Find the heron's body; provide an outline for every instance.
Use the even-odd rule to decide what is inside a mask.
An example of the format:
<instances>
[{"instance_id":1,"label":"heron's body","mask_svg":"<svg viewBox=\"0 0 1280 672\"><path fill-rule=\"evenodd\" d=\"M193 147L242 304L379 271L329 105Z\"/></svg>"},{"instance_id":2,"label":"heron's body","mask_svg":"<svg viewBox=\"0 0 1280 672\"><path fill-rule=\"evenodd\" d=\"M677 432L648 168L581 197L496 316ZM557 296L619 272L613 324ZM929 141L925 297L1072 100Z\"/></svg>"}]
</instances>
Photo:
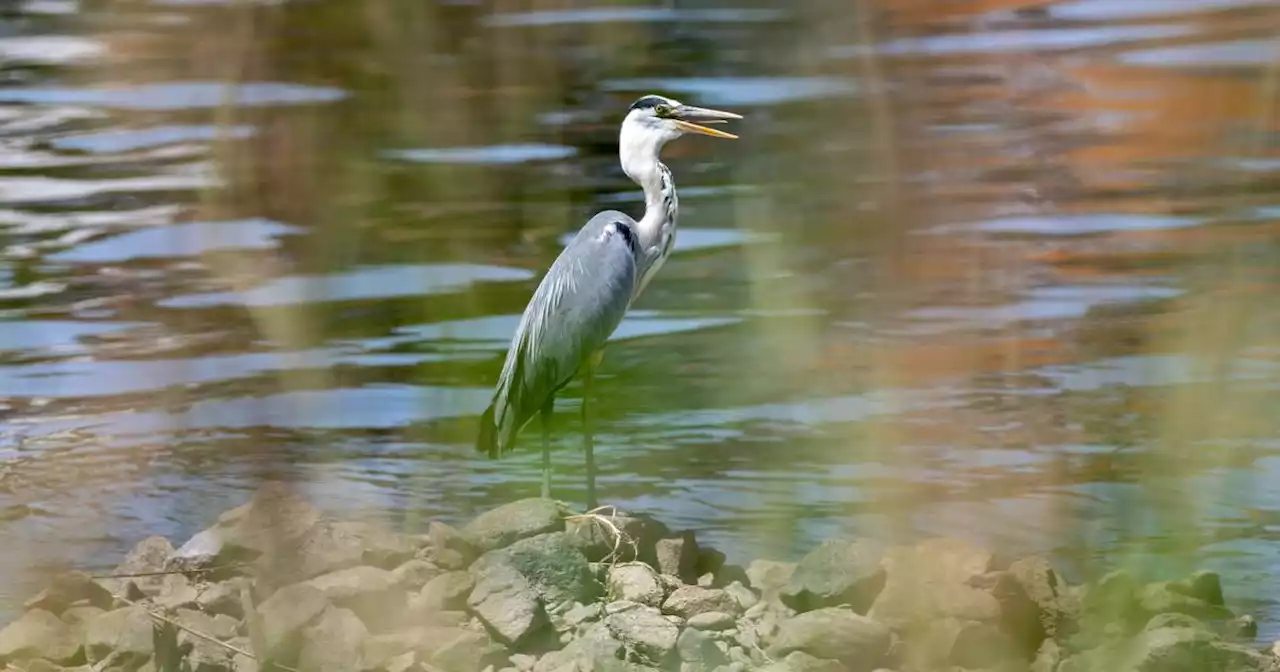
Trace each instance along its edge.
<instances>
[{"instance_id":1,"label":"heron's body","mask_svg":"<svg viewBox=\"0 0 1280 672\"><path fill-rule=\"evenodd\" d=\"M476 449L496 458L516 448L518 433L538 414L543 420L543 497L550 497L549 426L555 395L585 368L583 410L589 505L595 506L593 446L587 411L587 395L605 343L669 255L674 246L679 206L671 171L657 159L664 144L688 131L729 138L734 136L691 123L693 118L710 124L739 115L693 107L658 96L645 96L634 103L620 131L620 159L624 172L645 191L645 213L639 222L619 211L604 211L592 217L566 246L541 281L524 312L510 345L491 403L482 416Z\"/></svg>"}]
</instances>

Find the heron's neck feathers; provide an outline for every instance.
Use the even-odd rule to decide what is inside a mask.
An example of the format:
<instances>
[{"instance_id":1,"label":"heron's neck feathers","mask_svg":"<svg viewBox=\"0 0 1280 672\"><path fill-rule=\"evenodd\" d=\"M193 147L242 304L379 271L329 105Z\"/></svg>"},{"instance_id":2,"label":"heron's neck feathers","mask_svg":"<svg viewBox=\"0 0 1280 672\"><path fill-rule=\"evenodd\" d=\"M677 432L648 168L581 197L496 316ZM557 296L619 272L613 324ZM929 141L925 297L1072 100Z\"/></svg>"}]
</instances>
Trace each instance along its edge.
<instances>
[{"instance_id":1,"label":"heron's neck feathers","mask_svg":"<svg viewBox=\"0 0 1280 672\"><path fill-rule=\"evenodd\" d=\"M637 125L624 124L620 140L620 160L624 172L643 189L645 196L645 213L637 224L637 236L643 257L641 279L637 287L637 295L644 287L670 251L673 244L679 204L671 171L658 158L665 141L661 134Z\"/></svg>"}]
</instances>

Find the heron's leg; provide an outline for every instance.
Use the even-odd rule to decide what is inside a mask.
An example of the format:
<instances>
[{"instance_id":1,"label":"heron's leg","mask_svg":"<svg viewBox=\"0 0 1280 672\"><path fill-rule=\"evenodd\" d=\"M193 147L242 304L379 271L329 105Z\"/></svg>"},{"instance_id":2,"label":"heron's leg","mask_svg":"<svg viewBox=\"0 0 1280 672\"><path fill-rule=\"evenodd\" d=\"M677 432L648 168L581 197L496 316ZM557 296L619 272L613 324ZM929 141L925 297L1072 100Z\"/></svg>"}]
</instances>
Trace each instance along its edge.
<instances>
[{"instance_id":1,"label":"heron's leg","mask_svg":"<svg viewBox=\"0 0 1280 672\"><path fill-rule=\"evenodd\" d=\"M551 474L550 441L550 434L553 406L553 402L549 400L541 410L542 440L542 480L541 497L548 500L551 496L550 492Z\"/></svg>"},{"instance_id":2,"label":"heron's leg","mask_svg":"<svg viewBox=\"0 0 1280 672\"><path fill-rule=\"evenodd\" d=\"M596 473L594 457L594 444L593 431L590 421L589 402L593 389L593 381L595 370L599 365L603 357L603 350L599 350L588 358L584 379L584 383L582 407L582 418L584 437L585 462L587 483L587 509L592 510L598 506L595 487L595 477Z\"/></svg>"}]
</instances>

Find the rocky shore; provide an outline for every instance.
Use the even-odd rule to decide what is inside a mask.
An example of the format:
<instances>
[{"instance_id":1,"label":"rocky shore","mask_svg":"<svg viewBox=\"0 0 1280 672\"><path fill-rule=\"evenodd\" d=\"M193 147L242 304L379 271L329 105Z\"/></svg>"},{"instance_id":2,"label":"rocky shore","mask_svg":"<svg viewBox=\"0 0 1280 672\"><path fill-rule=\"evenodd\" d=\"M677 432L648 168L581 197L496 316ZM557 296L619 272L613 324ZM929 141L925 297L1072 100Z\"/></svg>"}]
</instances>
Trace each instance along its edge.
<instances>
[{"instance_id":1,"label":"rocky shore","mask_svg":"<svg viewBox=\"0 0 1280 672\"><path fill-rule=\"evenodd\" d=\"M755 559L746 568L726 563L724 555L650 518L611 511L574 515L556 501L520 500L482 514L460 529L433 522L425 535L398 534L369 523L331 520L286 485L271 482L177 549L160 536L142 540L109 577L64 573L26 603L24 614L0 630L0 666L20 672L134 670L221 672L256 670L435 672L709 671L832 672L995 670L1047 672L1280 671L1280 657L1255 641L1256 623L1227 609L1217 574L1201 572L1177 581L1142 584L1120 571L1089 585L1071 586L1041 557L1005 559L963 541L936 538L911 547L884 547L867 540L828 540L796 563Z\"/></svg>"}]
</instances>

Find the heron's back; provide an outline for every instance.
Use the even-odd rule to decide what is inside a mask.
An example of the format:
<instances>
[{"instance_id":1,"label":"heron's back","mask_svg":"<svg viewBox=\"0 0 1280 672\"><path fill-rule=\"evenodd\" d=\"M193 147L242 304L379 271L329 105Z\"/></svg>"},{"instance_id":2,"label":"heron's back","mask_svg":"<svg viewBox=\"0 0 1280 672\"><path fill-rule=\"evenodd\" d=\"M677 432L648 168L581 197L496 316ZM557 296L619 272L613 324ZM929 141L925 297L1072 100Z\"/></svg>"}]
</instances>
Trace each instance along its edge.
<instances>
[{"instance_id":1,"label":"heron's back","mask_svg":"<svg viewBox=\"0 0 1280 672\"><path fill-rule=\"evenodd\" d=\"M519 431L553 399L554 394L570 382L588 356L603 346L625 315L636 281L638 248L634 220L619 211L605 211L593 216L564 249L537 286L511 341L492 402L483 414L476 449L495 457L514 449Z\"/></svg>"}]
</instances>

